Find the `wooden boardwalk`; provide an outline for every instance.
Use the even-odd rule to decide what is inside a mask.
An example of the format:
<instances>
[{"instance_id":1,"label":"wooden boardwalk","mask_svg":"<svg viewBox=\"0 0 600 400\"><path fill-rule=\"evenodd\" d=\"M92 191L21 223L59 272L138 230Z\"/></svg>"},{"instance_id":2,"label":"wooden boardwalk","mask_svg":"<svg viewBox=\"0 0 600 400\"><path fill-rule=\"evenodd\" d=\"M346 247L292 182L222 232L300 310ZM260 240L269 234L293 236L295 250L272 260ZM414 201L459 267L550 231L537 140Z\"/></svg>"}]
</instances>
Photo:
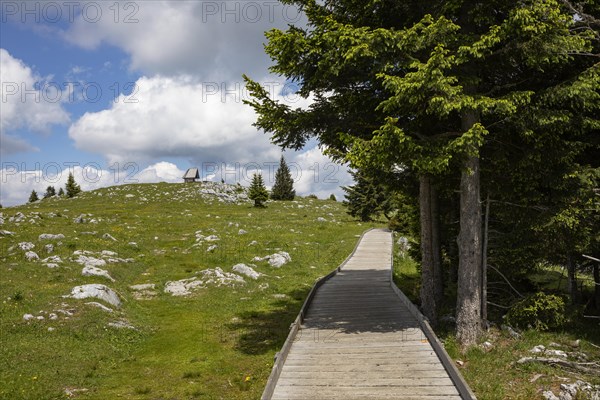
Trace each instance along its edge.
<instances>
[{"instance_id":1,"label":"wooden boardwalk","mask_svg":"<svg viewBox=\"0 0 600 400\"><path fill-rule=\"evenodd\" d=\"M424 399L428 400L474 398L447 356L420 315L391 281L392 234L384 230L370 230L364 234L353 254L340 268L311 293L297 321L299 326L294 329L280 354L262 399Z\"/></svg>"}]
</instances>

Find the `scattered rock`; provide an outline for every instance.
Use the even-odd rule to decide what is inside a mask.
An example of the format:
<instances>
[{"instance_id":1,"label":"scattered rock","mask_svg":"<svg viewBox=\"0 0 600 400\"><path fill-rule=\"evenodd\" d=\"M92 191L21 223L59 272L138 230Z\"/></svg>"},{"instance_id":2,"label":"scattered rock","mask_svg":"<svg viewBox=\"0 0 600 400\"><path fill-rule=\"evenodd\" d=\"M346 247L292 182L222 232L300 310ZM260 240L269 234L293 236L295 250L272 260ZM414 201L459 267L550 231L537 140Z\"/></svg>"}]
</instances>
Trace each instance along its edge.
<instances>
[{"instance_id":1,"label":"scattered rock","mask_svg":"<svg viewBox=\"0 0 600 400\"><path fill-rule=\"evenodd\" d=\"M6 230L0 230L0 236L10 236L14 235L14 232L13 232Z\"/></svg>"},{"instance_id":2,"label":"scattered rock","mask_svg":"<svg viewBox=\"0 0 600 400\"><path fill-rule=\"evenodd\" d=\"M218 236L214 235L210 235L210 236L204 238L203 240L210 242L214 241L218 241L220 240Z\"/></svg>"},{"instance_id":3,"label":"scattered rock","mask_svg":"<svg viewBox=\"0 0 600 400\"><path fill-rule=\"evenodd\" d=\"M61 258L60 257L55 255L56 256L50 256L46 258L42 259L42 262L47 263L61 263L63 262Z\"/></svg>"},{"instance_id":4,"label":"scattered rock","mask_svg":"<svg viewBox=\"0 0 600 400\"><path fill-rule=\"evenodd\" d=\"M116 239L111 235L108 233L106 233L102 235L103 240L104 239L111 240L116 242L118 240Z\"/></svg>"},{"instance_id":5,"label":"scattered rock","mask_svg":"<svg viewBox=\"0 0 600 400\"><path fill-rule=\"evenodd\" d=\"M17 245L20 249L24 251L28 251L34 248L35 246L33 243L29 242L22 242Z\"/></svg>"},{"instance_id":6,"label":"scattered rock","mask_svg":"<svg viewBox=\"0 0 600 400\"><path fill-rule=\"evenodd\" d=\"M200 280L193 278L189 278L176 281L170 281L165 284L164 292L170 294L174 296L186 296L191 294L193 290L204 287L204 283Z\"/></svg>"},{"instance_id":7,"label":"scattered rock","mask_svg":"<svg viewBox=\"0 0 600 400\"><path fill-rule=\"evenodd\" d=\"M239 235L243 235L248 233L247 231L243 229L239 229L238 234Z\"/></svg>"},{"instance_id":8,"label":"scattered rock","mask_svg":"<svg viewBox=\"0 0 600 400\"><path fill-rule=\"evenodd\" d=\"M561 400L557 397L556 397L552 391L547 390L542 393L542 396L547 400Z\"/></svg>"},{"instance_id":9,"label":"scattered rock","mask_svg":"<svg viewBox=\"0 0 600 400\"><path fill-rule=\"evenodd\" d=\"M291 257L288 252L282 251L263 257L254 257L252 261L267 261L271 266L275 268L279 268L285 264L291 261Z\"/></svg>"},{"instance_id":10,"label":"scattered rock","mask_svg":"<svg viewBox=\"0 0 600 400\"><path fill-rule=\"evenodd\" d=\"M149 299L156 296L157 292L155 291L156 285L152 283L144 284L133 285L129 288L134 292L133 297L138 300L144 300Z\"/></svg>"},{"instance_id":11,"label":"scattered rock","mask_svg":"<svg viewBox=\"0 0 600 400\"><path fill-rule=\"evenodd\" d=\"M212 252L217 248L219 247L215 244L214 245L210 245L207 249L206 252Z\"/></svg>"},{"instance_id":12,"label":"scattered rock","mask_svg":"<svg viewBox=\"0 0 600 400\"><path fill-rule=\"evenodd\" d=\"M255 240L254 240L247 245L249 246L254 246L258 244L259 243Z\"/></svg>"},{"instance_id":13,"label":"scattered rock","mask_svg":"<svg viewBox=\"0 0 600 400\"><path fill-rule=\"evenodd\" d=\"M86 216L86 214L82 214L72 220L76 223L83 223L87 222L85 218Z\"/></svg>"},{"instance_id":14,"label":"scattered rock","mask_svg":"<svg viewBox=\"0 0 600 400\"><path fill-rule=\"evenodd\" d=\"M23 320L27 321L31 320L35 318L32 314L24 314L23 316Z\"/></svg>"},{"instance_id":15,"label":"scattered rock","mask_svg":"<svg viewBox=\"0 0 600 400\"><path fill-rule=\"evenodd\" d=\"M83 393L88 391L88 389L84 388L79 389L77 388L65 388L64 391L66 396L68 397L72 397L78 395L79 393Z\"/></svg>"},{"instance_id":16,"label":"scattered rock","mask_svg":"<svg viewBox=\"0 0 600 400\"><path fill-rule=\"evenodd\" d=\"M101 255L104 256L110 257L114 257L118 256L118 253L112 251L104 250L102 252L101 250Z\"/></svg>"},{"instance_id":17,"label":"scattered rock","mask_svg":"<svg viewBox=\"0 0 600 400\"><path fill-rule=\"evenodd\" d=\"M71 294L63 297L75 298L73 299L97 298L106 302L116 307L120 307L121 302L117 294L111 289L104 285L100 284L87 284L85 285L77 286L72 289Z\"/></svg>"},{"instance_id":18,"label":"scattered rock","mask_svg":"<svg viewBox=\"0 0 600 400\"><path fill-rule=\"evenodd\" d=\"M27 251L25 254L25 256L28 261L32 261L39 260L39 256L35 252L31 251Z\"/></svg>"},{"instance_id":19,"label":"scattered rock","mask_svg":"<svg viewBox=\"0 0 600 400\"><path fill-rule=\"evenodd\" d=\"M184 279L176 281L170 281L165 284L164 292L171 294L174 296L186 296L191 294L195 290L199 288L203 288L209 285L216 286L224 286L233 287L239 284L244 284L245 282L241 276L231 273L225 272L220 268L208 269L199 272L197 277Z\"/></svg>"},{"instance_id":20,"label":"scattered rock","mask_svg":"<svg viewBox=\"0 0 600 400\"><path fill-rule=\"evenodd\" d=\"M579 380L574 383L568 384L560 384L560 392L557 397L552 391L548 390L541 393L546 400L572 400L582 398L594 400L600 399L600 386L594 386L589 383Z\"/></svg>"},{"instance_id":21,"label":"scattered rock","mask_svg":"<svg viewBox=\"0 0 600 400\"><path fill-rule=\"evenodd\" d=\"M156 285L152 283L149 283L145 284L141 284L133 285L129 286L129 288L135 291L154 290L156 286Z\"/></svg>"},{"instance_id":22,"label":"scattered rock","mask_svg":"<svg viewBox=\"0 0 600 400\"><path fill-rule=\"evenodd\" d=\"M511 337L515 339L519 339L521 338L521 334L516 331L511 327L507 325L501 325L501 328L502 330L507 332Z\"/></svg>"},{"instance_id":23,"label":"scattered rock","mask_svg":"<svg viewBox=\"0 0 600 400\"><path fill-rule=\"evenodd\" d=\"M493 344L491 342L487 341L486 341L482 343L481 346L484 350L489 351L493 348Z\"/></svg>"},{"instance_id":24,"label":"scattered rock","mask_svg":"<svg viewBox=\"0 0 600 400\"><path fill-rule=\"evenodd\" d=\"M246 265L246 264L241 263L233 266L232 269L233 271L250 278L255 280L259 278L262 274L261 274L257 272L252 268Z\"/></svg>"},{"instance_id":25,"label":"scattered rock","mask_svg":"<svg viewBox=\"0 0 600 400\"><path fill-rule=\"evenodd\" d=\"M51 332L55 330L55 328L53 327L48 327L48 332Z\"/></svg>"},{"instance_id":26,"label":"scattered rock","mask_svg":"<svg viewBox=\"0 0 600 400\"><path fill-rule=\"evenodd\" d=\"M322 217L318 217L316 220L319 222L327 222L327 221L326 219Z\"/></svg>"},{"instance_id":27,"label":"scattered rock","mask_svg":"<svg viewBox=\"0 0 600 400\"><path fill-rule=\"evenodd\" d=\"M53 252L54 250L54 245L52 244L46 244L44 247L47 253L49 254Z\"/></svg>"},{"instance_id":28,"label":"scattered rock","mask_svg":"<svg viewBox=\"0 0 600 400\"><path fill-rule=\"evenodd\" d=\"M114 322L110 322L106 325L119 329L130 329L135 330L137 329L126 320L120 319L122 320L119 320Z\"/></svg>"},{"instance_id":29,"label":"scattered rock","mask_svg":"<svg viewBox=\"0 0 600 400\"><path fill-rule=\"evenodd\" d=\"M530 351L531 353L554 357L560 357L566 359L567 357L567 353L561 350L551 349L547 349L542 345L538 345L533 347Z\"/></svg>"},{"instance_id":30,"label":"scattered rock","mask_svg":"<svg viewBox=\"0 0 600 400\"><path fill-rule=\"evenodd\" d=\"M82 255L78 255L80 256L74 261L80 264L84 265L87 267L101 267L106 265L106 261L102 259L99 259L94 257Z\"/></svg>"},{"instance_id":31,"label":"scattered rock","mask_svg":"<svg viewBox=\"0 0 600 400\"><path fill-rule=\"evenodd\" d=\"M461 360L456 360L456 363L457 365L462 367L464 364L465 363Z\"/></svg>"},{"instance_id":32,"label":"scattered rock","mask_svg":"<svg viewBox=\"0 0 600 400\"><path fill-rule=\"evenodd\" d=\"M106 278L112 281L113 282L115 281L106 270L95 267L90 265L86 265L82 270L82 272L81 272L83 276L98 276Z\"/></svg>"},{"instance_id":33,"label":"scattered rock","mask_svg":"<svg viewBox=\"0 0 600 400\"><path fill-rule=\"evenodd\" d=\"M38 240L58 240L63 239L66 237L62 234L41 234L38 236Z\"/></svg>"}]
</instances>

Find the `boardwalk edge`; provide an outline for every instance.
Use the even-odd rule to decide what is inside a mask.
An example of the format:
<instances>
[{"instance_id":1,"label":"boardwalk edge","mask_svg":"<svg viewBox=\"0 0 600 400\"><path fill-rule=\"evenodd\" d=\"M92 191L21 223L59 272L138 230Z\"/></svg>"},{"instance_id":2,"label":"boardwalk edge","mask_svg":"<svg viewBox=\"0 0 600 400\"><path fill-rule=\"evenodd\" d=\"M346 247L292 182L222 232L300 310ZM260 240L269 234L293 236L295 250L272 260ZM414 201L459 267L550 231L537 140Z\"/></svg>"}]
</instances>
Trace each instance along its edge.
<instances>
[{"instance_id":1,"label":"boardwalk edge","mask_svg":"<svg viewBox=\"0 0 600 400\"><path fill-rule=\"evenodd\" d=\"M475 395L464 379L451 357L447 353L443 345L439 340L430 325L428 320L403 292L397 287L393 279L394 263L394 253L393 249L394 243L392 239L391 267L390 274L390 284L393 290L396 294L409 310L412 315L418 320L420 326L437 355L456 387L461 397L466 400L476 400Z\"/></svg>"}]
</instances>

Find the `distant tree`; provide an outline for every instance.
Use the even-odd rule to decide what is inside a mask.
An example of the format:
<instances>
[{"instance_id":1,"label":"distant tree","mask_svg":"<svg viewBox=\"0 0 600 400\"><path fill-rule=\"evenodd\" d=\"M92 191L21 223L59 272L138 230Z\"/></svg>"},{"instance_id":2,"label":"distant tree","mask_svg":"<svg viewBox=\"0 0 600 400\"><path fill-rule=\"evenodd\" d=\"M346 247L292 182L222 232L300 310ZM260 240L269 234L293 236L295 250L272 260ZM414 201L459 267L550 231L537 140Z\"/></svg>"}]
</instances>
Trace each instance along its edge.
<instances>
[{"instance_id":1,"label":"distant tree","mask_svg":"<svg viewBox=\"0 0 600 400\"><path fill-rule=\"evenodd\" d=\"M60 197L64 196L65 194L64 190L62 189L64 188L59 188L58 195Z\"/></svg>"},{"instance_id":2,"label":"distant tree","mask_svg":"<svg viewBox=\"0 0 600 400\"><path fill-rule=\"evenodd\" d=\"M350 173L355 179L355 185L341 188L346 192L346 200L344 203L348 209L347 213L353 217L365 222L370 220L375 216L383 212L386 216L389 206L389 196L384 186L376 182L374 178L358 171L354 171Z\"/></svg>"},{"instance_id":3,"label":"distant tree","mask_svg":"<svg viewBox=\"0 0 600 400\"><path fill-rule=\"evenodd\" d=\"M333 194L331 194L329 198L329 200L334 201L334 202L337 201L336 196Z\"/></svg>"},{"instance_id":4,"label":"distant tree","mask_svg":"<svg viewBox=\"0 0 600 400\"><path fill-rule=\"evenodd\" d=\"M69 175L65 188L67 197L70 198L74 197L81 192L81 188L80 187L75 181L74 177L72 173L69 173Z\"/></svg>"},{"instance_id":5,"label":"distant tree","mask_svg":"<svg viewBox=\"0 0 600 400\"><path fill-rule=\"evenodd\" d=\"M271 198L274 200L293 200L295 196L295 191L293 187L293 180L291 174L283 156L282 156L280 160L280 164L275 176L275 182L271 194Z\"/></svg>"},{"instance_id":6,"label":"distant tree","mask_svg":"<svg viewBox=\"0 0 600 400\"><path fill-rule=\"evenodd\" d=\"M37 192L34 190L33 190L30 195L29 200L30 203L40 200L39 199Z\"/></svg>"},{"instance_id":7,"label":"distant tree","mask_svg":"<svg viewBox=\"0 0 600 400\"><path fill-rule=\"evenodd\" d=\"M56 196L56 191L54 187L52 186L48 186L45 193L43 197L44 199L49 198L55 196Z\"/></svg>"},{"instance_id":8,"label":"distant tree","mask_svg":"<svg viewBox=\"0 0 600 400\"><path fill-rule=\"evenodd\" d=\"M264 207L264 202L268 199L269 195L267 190L264 184L263 179L261 174L254 173L251 185L249 189L249 198L255 202L254 207Z\"/></svg>"}]
</instances>

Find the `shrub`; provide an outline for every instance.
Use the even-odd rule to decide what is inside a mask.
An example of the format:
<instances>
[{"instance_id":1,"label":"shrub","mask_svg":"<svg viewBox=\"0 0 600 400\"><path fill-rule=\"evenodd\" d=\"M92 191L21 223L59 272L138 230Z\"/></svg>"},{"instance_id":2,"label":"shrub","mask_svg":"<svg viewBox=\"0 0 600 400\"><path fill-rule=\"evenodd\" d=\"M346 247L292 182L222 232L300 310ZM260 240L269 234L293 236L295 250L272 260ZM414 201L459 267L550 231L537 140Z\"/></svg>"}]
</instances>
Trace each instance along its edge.
<instances>
[{"instance_id":1,"label":"shrub","mask_svg":"<svg viewBox=\"0 0 600 400\"><path fill-rule=\"evenodd\" d=\"M318 197L314 194L309 194L309 195L305 197L308 199L318 199Z\"/></svg>"},{"instance_id":2,"label":"shrub","mask_svg":"<svg viewBox=\"0 0 600 400\"><path fill-rule=\"evenodd\" d=\"M566 322L564 300L558 296L539 292L520 301L513 306L505 316L507 323L520 328L524 328L531 327L537 330L542 331L558 328Z\"/></svg>"},{"instance_id":3,"label":"shrub","mask_svg":"<svg viewBox=\"0 0 600 400\"><path fill-rule=\"evenodd\" d=\"M329 198L329 200L336 202L337 200L334 194L331 194Z\"/></svg>"}]
</instances>

